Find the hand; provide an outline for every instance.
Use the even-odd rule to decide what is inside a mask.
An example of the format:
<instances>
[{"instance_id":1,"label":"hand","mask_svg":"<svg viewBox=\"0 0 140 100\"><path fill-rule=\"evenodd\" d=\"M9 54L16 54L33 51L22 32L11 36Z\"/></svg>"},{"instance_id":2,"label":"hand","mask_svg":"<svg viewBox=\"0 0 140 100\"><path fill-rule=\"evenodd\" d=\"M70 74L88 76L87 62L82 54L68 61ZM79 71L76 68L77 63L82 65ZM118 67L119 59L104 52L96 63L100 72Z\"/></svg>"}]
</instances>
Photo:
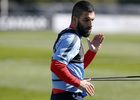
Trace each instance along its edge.
<instances>
[{"instance_id":1,"label":"hand","mask_svg":"<svg viewBox=\"0 0 140 100\"><path fill-rule=\"evenodd\" d=\"M80 84L79 89L83 91L88 93L90 96L94 96L94 87L89 81L92 79L88 79L86 80L82 80Z\"/></svg>"},{"instance_id":2,"label":"hand","mask_svg":"<svg viewBox=\"0 0 140 100\"><path fill-rule=\"evenodd\" d=\"M103 34L97 34L97 36L96 34L91 42L90 41L88 37L86 38L88 43L89 49L93 52L97 52L99 50L104 39L104 38Z\"/></svg>"}]
</instances>

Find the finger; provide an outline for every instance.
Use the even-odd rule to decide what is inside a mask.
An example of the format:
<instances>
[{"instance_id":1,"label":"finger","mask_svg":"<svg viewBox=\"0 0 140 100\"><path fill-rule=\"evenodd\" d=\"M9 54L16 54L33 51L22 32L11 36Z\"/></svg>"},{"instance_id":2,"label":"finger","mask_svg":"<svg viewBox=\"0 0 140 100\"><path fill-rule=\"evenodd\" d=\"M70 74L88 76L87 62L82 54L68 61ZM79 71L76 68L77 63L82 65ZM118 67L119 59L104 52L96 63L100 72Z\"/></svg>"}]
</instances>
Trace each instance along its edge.
<instances>
[{"instance_id":1,"label":"finger","mask_svg":"<svg viewBox=\"0 0 140 100\"><path fill-rule=\"evenodd\" d=\"M88 89L89 92L92 97L94 93L94 89L90 86Z\"/></svg>"},{"instance_id":2,"label":"finger","mask_svg":"<svg viewBox=\"0 0 140 100\"><path fill-rule=\"evenodd\" d=\"M103 42L104 38L103 36L100 42L101 44Z\"/></svg>"},{"instance_id":3,"label":"finger","mask_svg":"<svg viewBox=\"0 0 140 100\"><path fill-rule=\"evenodd\" d=\"M99 34L97 40L100 44L102 42L104 38L103 34Z\"/></svg>"},{"instance_id":4,"label":"finger","mask_svg":"<svg viewBox=\"0 0 140 100\"><path fill-rule=\"evenodd\" d=\"M100 34L100 39L105 35L101 34Z\"/></svg>"},{"instance_id":5,"label":"finger","mask_svg":"<svg viewBox=\"0 0 140 100\"><path fill-rule=\"evenodd\" d=\"M93 93L90 92L88 88L87 91L87 93L91 96L93 96Z\"/></svg>"},{"instance_id":6,"label":"finger","mask_svg":"<svg viewBox=\"0 0 140 100\"><path fill-rule=\"evenodd\" d=\"M90 94L91 95L95 94L94 93L94 87L90 82L87 87L87 90Z\"/></svg>"},{"instance_id":7,"label":"finger","mask_svg":"<svg viewBox=\"0 0 140 100\"><path fill-rule=\"evenodd\" d=\"M90 48L91 43L89 38L87 36L86 40L87 38L88 45Z\"/></svg>"},{"instance_id":8,"label":"finger","mask_svg":"<svg viewBox=\"0 0 140 100\"><path fill-rule=\"evenodd\" d=\"M94 94L94 89L91 83L86 89L88 94L91 96L95 95Z\"/></svg>"},{"instance_id":9,"label":"finger","mask_svg":"<svg viewBox=\"0 0 140 100\"><path fill-rule=\"evenodd\" d=\"M93 95L88 86L86 89L87 93L91 96Z\"/></svg>"},{"instance_id":10,"label":"finger","mask_svg":"<svg viewBox=\"0 0 140 100\"><path fill-rule=\"evenodd\" d=\"M104 38L103 34L100 40L100 43L102 43L104 39Z\"/></svg>"},{"instance_id":11,"label":"finger","mask_svg":"<svg viewBox=\"0 0 140 100\"><path fill-rule=\"evenodd\" d=\"M92 81L91 80L91 78L85 80L88 82Z\"/></svg>"},{"instance_id":12,"label":"finger","mask_svg":"<svg viewBox=\"0 0 140 100\"><path fill-rule=\"evenodd\" d=\"M93 94L94 92L94 87L91 83L90 85L90 89Z\"/></svg>"},{"instance_id":13,"label":"finger","mask_svg":"<svg viewBox=\"0 0 140 100\"><path fill-rule=\"evenodd\" d=\"M102 34L99 34L95 35L94 39L93 38L92 43L94 40L98 41L100 41L102 36Z\"/></svg>"},{"instance_id":14,"label":"finger","mask_svg":"<svg viewBox=\"0 0 140 100\"><path fill-rule=\"evenodd\" d=\"M86 40L87 38L88 43L90 43L90 40L87 36Z\"/></svg>"},{"instance_id":15,"label":"finger","mask_svg":"<svg viewBox=\"0 0 140 100\"><path fill-rule=\"evenodd\" d=\"M92 41L93 43L94 40L98 40L98 38L99 34L95 35Z\"/></svg>"},{"instance_id":16,"label":"finger","mask_svg":"<svg viewBox=\"0 0 140 100\"><path fill-rule=\"evenodd\" d=\"M99 41L103 36L103 34L99 34Z\"/></svg>"}]
</instances>

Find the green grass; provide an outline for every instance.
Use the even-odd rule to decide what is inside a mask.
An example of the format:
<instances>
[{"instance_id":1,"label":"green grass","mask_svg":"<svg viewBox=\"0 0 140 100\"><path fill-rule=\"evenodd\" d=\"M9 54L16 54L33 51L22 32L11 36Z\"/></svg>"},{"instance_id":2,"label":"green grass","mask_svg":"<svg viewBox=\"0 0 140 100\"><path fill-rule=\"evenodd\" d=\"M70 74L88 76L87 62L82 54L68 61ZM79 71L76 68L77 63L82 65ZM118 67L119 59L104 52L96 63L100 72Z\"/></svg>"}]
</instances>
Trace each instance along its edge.
<instances>
[{"instance_id":1,"label":"green grass","mask_svg":"<svg viewBox=\"0 0 140 100\"><path fill-rule=\"evenodd\" d=\"M39 31L33 32L29 31L25 32L11 31L13 32L0 32L0 100L49 100L50 98L52 84L51 86L51 74L50 69L52 50L55 39L57 35L50 32L37 32ZM140 34L130 35L123 34L107 35L105 33L105 39L103 43L102 47L93 61L85 71L85 77L94 77L115 76L138 75L139 75L140 71ZM84 99L88 100L130 100L134 99L135 100L139 100L140 96L139 97L140 89L140 82L98 82L92 82L95 87L95 97L89 97L89 96ZM88 48L87 44L86 39L83 38L83 42L85 53ZM89 38L92 39L93 35Z\"/></svg>"}]
</instances>

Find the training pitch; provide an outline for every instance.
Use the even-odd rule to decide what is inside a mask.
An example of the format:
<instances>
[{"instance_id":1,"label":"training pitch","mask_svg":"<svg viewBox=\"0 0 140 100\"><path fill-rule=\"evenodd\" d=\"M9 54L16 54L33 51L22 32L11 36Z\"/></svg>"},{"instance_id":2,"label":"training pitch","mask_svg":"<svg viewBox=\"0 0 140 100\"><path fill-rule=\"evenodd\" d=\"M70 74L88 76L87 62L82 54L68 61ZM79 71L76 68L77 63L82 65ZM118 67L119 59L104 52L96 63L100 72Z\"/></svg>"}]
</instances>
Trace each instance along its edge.
<instances>
[{"instance_id":1,"label":"training pitch","mask_svg":"<svg viewBox=\"0 0 140 100\"><path fill-rule=\"evenodd\" d=\"M22 31L14 31L10 32L0 32L0 100L49 100L51 92L51 74L50 69L52 50L57 34L52 33L47 31L39 32L34 32L30 31L26 32ZM140 75L140 34L133 34L135 35L129 34L124 34L118 33L120 34L110 35L105 34L105 39L103 43L101 48L93 61L85 71L85 77L92 77L90 78L99 77L106 77L136 75ZM95 97L89 97L89 96L84 99L89 100L139 100L140 96L140 82L129 81L125 82L119 81L104 81L100 82L96 81L92 81L95 87ZM83 38L83 44L85 53L88 48L87 44L86 39ZM93 36L92 34L90 40Z\"/></svg>"}]
</instances>

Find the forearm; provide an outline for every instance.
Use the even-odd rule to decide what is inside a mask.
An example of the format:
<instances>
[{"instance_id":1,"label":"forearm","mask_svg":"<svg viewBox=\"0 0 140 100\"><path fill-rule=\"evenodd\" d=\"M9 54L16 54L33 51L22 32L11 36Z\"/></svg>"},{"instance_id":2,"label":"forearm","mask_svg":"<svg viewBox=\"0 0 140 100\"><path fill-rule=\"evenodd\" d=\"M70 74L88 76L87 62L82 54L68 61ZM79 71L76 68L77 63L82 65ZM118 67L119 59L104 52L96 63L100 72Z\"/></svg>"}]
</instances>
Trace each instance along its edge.
<instances>
[{"instance_id":1,"label":"forearm","mask_svg":"<svg viewBox=\"0 0 140 100\"><path fill-rule=\"evenodd\" d=\"M94 58L97 53L98 52L93 52L90 50L88 50L84 56L84 69L89 65Z\"/></svg>"},{"instance_id":2,"label":"forearm","mask_svg":"<svg viewBox=\"0 0 140 100\"><path fill-rule=\"evenodd\" d=\"M58 77L63 81L76 87L79 87L80 85L80 80L71 74L67 68L65 64L61 63L56 60L53 59L51 65L51 71Z\"/></svg>"}]
</instances>

